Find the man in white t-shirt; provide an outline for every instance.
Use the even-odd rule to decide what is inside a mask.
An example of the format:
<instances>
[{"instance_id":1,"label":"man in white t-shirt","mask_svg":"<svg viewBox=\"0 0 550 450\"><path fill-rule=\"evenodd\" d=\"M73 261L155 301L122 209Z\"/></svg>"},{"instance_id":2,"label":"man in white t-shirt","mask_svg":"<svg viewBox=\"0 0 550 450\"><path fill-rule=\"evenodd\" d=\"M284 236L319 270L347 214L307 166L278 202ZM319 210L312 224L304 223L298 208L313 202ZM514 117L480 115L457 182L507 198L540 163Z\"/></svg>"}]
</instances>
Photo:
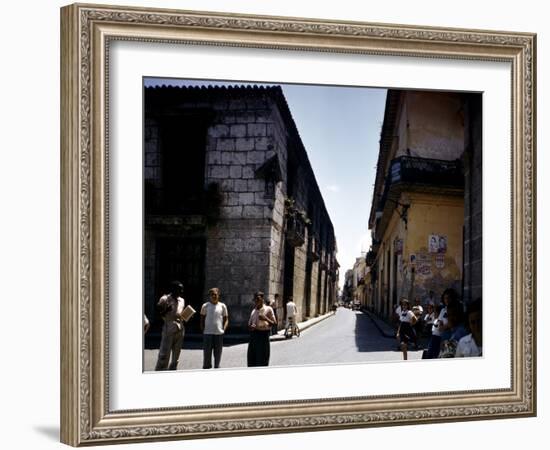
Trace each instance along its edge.
<instances>
[{"instance_id":1,"label":"man in white t-shirt","mask_svg":"<svg viewBox=\"0 0 550 450\"><path fill-rule=\"evenodd\" d=\"M293 301L293 297L289 297L287 302L286 305L286 328L287 328L292 325L293 329L293 333L295 333L295 327L297 327L297 323L296 323L298 312L297 306L296 305Z\"/></svg>"},{"instance_id":2,"label":"man in white t-shirt","mask_svg":"<svg viewBox=\"0 0 550 450\"><path fill-rule=\"evenodd\" d=\"M220 292L218 288L213 288L209 290L210 300L203 304L200 311L201 325L201 329L203 332L203 369L208 369L212 368L212 353L214 357L214 368L219 368L221 360L223 345L223 336L228 324L228 313L226 305L219 301L220 296Z\"/></svg>"}]
</instances>

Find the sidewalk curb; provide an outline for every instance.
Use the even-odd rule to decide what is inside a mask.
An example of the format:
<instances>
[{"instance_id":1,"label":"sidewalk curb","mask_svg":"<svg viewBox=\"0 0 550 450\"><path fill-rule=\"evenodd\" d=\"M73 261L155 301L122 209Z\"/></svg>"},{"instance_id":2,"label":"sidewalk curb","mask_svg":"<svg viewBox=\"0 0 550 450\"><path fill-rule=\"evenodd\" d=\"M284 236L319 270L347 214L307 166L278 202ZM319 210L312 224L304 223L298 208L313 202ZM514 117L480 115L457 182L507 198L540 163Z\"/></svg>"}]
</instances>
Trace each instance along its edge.
<instances>
[{"instance_id":1,"label":"sidewalk curb","mask_svg":"<svg viewBox=\"0 0 550 450\"><path fill-rule=\"evenodd\" d=\"M381 320L376 317L370 312L363 309L363 313L366 314L378 330L383 337L395 339L395 333L390 334L384 330L383 331L382 327L379 322ZM383 322L383 323L389 327L390 326L384 323L386 322Z\"/></svg>"},{"instance_id":2,"label":"sidewalk curb","mask_svg":"<svg viewBox=\"0 0 550 450\"><path fill-rule=\"evenodd\" d=\"M331 312L320 316L316 317L303 322L299 322L298 325L300 331L303 331L334 315L335 313ZM249 341L250 335L247 333L238 333L236 334L224 334L224 341L228 341L239 342L245 343ZM185 338L189 341L197 342L202 341L202 333L186 333ZM283 328L275 334L270 336L271 341L285 340L286 339L284 335L285 329ZM160 341L160 333L158 338Z\"/></svg>"},{"instance_id":3,"label":"sidewalk curb","mask_svg":"<svg viewBox=\"0 0 550 450\"><path fill-rule=\"evenodd\" d=\"M335 313L331 312L320 316L316 317L303 322L299 322L297 325L300 331L301 332L335 315ZM269 339L273 341L280 340L286 340L285 335L285 330L284 328L278 331L276 335L272 335Z\"/></svg>"},{"instance_id":4,"label":"sidewalk curb","mask_svg":"<svg viewBox=\"0 0 550 450\"><path fill-rule=\"evenodd\" d=\"M302 331L303 331L318 323L327 319L335 315L336 314L332 312L322 315L304 322L298 323L298 328Z\"/></svg>"}]
</instances>

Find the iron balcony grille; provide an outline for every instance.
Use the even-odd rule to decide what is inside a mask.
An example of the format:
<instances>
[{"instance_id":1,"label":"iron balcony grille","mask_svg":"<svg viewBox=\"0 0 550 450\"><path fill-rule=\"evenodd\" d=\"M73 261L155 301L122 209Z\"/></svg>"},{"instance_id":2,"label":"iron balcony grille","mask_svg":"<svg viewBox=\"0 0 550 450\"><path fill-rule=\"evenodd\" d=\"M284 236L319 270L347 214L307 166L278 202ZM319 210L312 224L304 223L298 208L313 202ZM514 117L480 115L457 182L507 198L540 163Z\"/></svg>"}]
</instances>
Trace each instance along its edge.
<instances>
[{"instance_id":1,"label":"iron balcony grille","mask_svg":"<svg viewBox=\"0 0 550 450\"><path fill-rule=\"evenodd\" d=\"M377 210L382 212L391 187L398 184L404 184L430 187L453 188L459 189L464 187L464 177L460 160L450 161L406 156L402 156L391 160L388 176L386 177L383 194L379 202Z\"/></svg>"},{"instance_id":2,"label":"iron balcony grille","mask_svg":"<svg viewBox=\"0 0 550 450\"><path fill-rule=\"evenodd\" d=\"M294 215L288 215L287 220L286 237L289 244L294 247L301 247L305 242L305 231L306 225L304 221L300 218Z\"/></svg>"}]
</instances>

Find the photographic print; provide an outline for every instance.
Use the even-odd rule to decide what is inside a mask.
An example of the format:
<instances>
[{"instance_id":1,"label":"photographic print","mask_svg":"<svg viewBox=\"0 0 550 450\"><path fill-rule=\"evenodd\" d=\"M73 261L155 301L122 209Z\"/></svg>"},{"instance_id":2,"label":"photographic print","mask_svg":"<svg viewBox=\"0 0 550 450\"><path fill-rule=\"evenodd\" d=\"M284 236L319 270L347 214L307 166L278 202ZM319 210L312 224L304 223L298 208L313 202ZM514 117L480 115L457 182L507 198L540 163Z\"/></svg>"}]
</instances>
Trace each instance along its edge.
<instances>
[{"instance_id":1,"label":"photographic print","mask_svg":"<svg viewBox=\"0 0 550 450\"><path fill-rule=\"evenodd\" d=\"M407 90L357 87L152 78L144 78L143 188L144 192L144 371L355 363L482 356L482 189L482 97L480 93Z\"/></svg>"}]
</instances>

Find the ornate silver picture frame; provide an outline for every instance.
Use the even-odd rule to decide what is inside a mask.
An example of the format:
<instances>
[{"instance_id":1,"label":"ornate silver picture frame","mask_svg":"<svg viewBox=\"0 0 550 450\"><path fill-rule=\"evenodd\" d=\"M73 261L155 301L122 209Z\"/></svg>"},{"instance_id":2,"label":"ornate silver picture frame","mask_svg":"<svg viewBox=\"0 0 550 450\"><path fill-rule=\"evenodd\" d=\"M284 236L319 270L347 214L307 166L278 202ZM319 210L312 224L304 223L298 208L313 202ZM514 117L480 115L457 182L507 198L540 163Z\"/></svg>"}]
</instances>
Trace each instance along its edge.
<instances>
[{"instance_id":1,"label":"ornate silver picture frame","mask_svg":"<svg viewBox=\"0 0 550 450\"><path fill-rule=\"evenodd\" d=\"M61 9L61 361L61 441L73 446L173 439L185 439L267 433L274 433L531 416L536 414L536 139L535 131L536 38L534 34L335 21L75 4ZM474 390L457 390L450 386L448 391L302 399L283 399L279 401L232 403L220 399L219 404L166 406L161 404L142 409L116 409L112 407L112 387L110 381L109 287L113 280L110 272L109 211L110 163L109 144L110 49L113 43L122 41L156 43L162 45L206 45L224 48L318 52L460 61L471 64L490 61L510 64L511 132L511 149L502 149L503 157L511 156L510 213L511 269L509 386Z\"/></svg>"}]
</instances>

